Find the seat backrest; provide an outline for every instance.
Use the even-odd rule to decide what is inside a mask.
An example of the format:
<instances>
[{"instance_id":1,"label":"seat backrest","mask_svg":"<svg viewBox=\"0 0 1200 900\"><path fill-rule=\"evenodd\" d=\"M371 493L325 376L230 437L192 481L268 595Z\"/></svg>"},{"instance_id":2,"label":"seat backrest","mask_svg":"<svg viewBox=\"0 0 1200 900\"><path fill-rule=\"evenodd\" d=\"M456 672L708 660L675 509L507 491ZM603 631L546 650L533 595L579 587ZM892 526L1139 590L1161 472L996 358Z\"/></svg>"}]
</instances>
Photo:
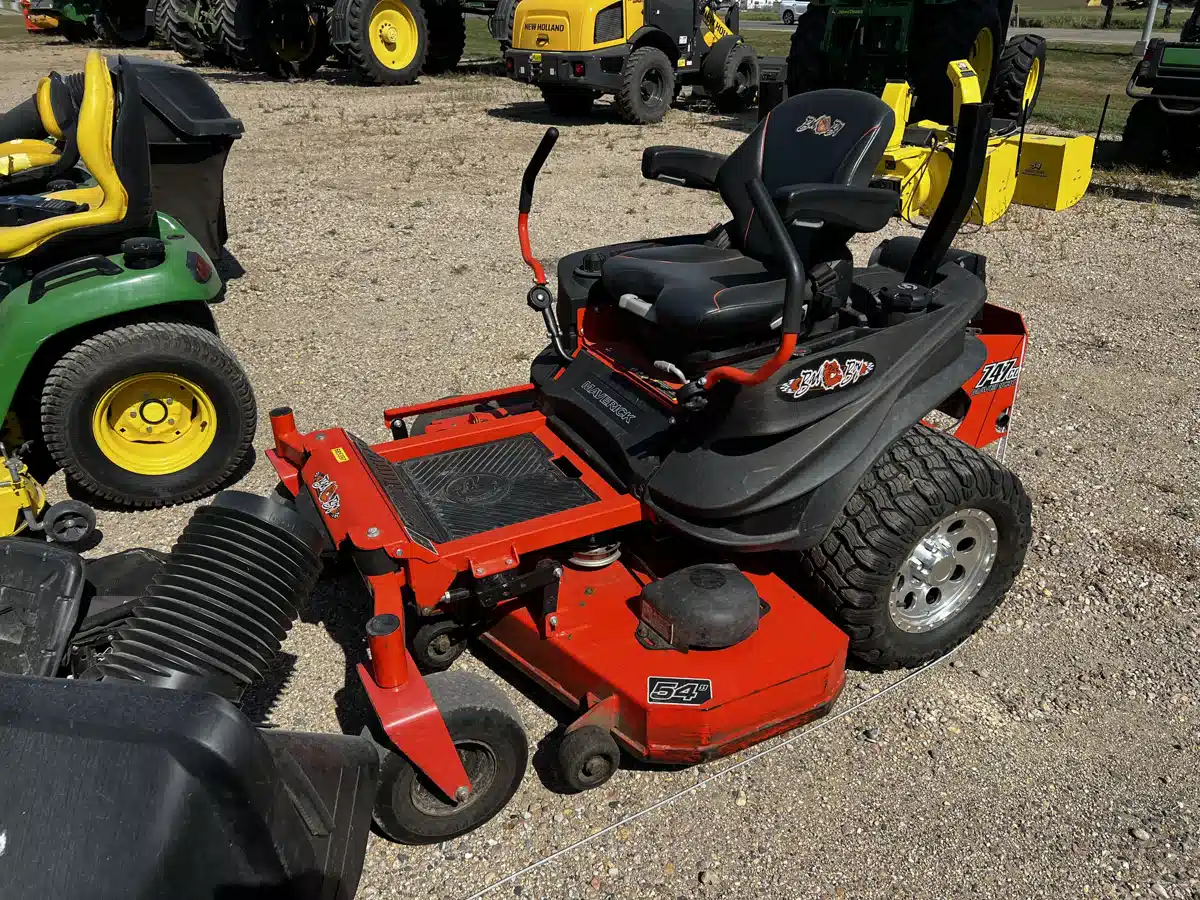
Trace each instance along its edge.
<instances>
[{"instance_id":1,"label":"seat backrest","mask_svg":"<svg viewBox=\"0 0 1200 900\"><path fill-rule=\"evenodd\" d=\"M67 234L95 236L141 228L150 222L153 216L149 172L149 153L136 74L118 60L115 72L111 72L99 51L90 51L85 64L83 94L74 128L74 137L81 161L96 182L95 187L55 192L45 196L86 204L86 210L34 221L28 224L0 229L0 260L26 256L51 240Z\"/></svg>"},{"instance_id":2,"label":"seat backrest","mask_svg":"<svg viewBox=\"0 0 1200 900\"><path fill-rule=\"evenodd\" d=\"M753 208L745 186L750 177L759 177L770 194L783 187L798 184L841 184L867 187L893 131L894 113L881 99L867 93L841 89L825 89L797 95L776 106L721 166L716 179L718 190L733 215L730 238L744 254L764 261L772 256L770 243L763 225L754 221Z\"/></svg>"}]
</instances>

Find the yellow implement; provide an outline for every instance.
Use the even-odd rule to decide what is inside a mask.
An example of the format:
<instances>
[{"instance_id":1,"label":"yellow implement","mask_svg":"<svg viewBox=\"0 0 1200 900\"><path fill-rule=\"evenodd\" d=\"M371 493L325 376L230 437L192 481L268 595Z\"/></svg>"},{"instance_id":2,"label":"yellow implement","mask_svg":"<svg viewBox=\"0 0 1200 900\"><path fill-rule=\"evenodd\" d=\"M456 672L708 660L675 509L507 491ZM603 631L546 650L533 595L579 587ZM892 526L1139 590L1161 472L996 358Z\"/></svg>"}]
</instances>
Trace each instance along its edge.
<instances>
[{"instance_id":1,"label":"yellow implement","mask_svg":"<svg viewBox=\"0 0 1200 900\"><path fill-rule=\"evenodd\" d=\"M27 467L19 458L9 456L0 443L0 538L7 537L17 534L36 524L46 505L45 492L29 472Z\"/></svg>"},{"instance_id":2,"label":"yellow implement","mask_svg":"<svg viewBox=\"0 0 1200 900\"><path fill-rule=\"evenodd\" d=\"M1091 179L1094 139L1088 136L1068 137L1023 134L1014 125L990 136L984 170L969 219L976 224L989 224L1000 218L1013 203L1058 211L1074 205L1083 195ZM893 110L897 123L877 172L877 178L898 191L902 218L910 221L916 216L930 216L942 198L954 153L954 127L926 120L909 122L913 95L907 82L888 82L882 98ZM979 79L967 60L950 62L946 70L954 89L954 117L956 125L961 104L980 101Z\"/></svg>"}]
</instances>

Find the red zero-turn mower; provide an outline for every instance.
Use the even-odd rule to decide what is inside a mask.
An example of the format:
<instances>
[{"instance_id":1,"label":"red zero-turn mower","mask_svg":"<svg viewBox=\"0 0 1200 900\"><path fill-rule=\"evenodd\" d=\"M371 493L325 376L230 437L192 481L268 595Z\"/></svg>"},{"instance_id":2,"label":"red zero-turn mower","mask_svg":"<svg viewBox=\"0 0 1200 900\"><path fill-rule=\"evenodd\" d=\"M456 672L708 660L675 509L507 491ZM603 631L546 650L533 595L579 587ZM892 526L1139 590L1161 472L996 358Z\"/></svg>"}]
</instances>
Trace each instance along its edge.
<instances>
[{"instance_id":1,"label":"red zero-turn mower","mask_svg":"<svg viewBox=\"0 0 1200 900\"><path fill-rule=\"evenodd\" d=\"M494 815L514 793L526 767L527 739L511 707L446 669L473 637L576 712L558 747L561 780L576 791L601 785L615 772L621 749L640 760L681 765L727 755L827 713L842 688L848 651L873 668L912 666L941 655L980 627L1014 581L1030 539L1030 504L1017 477L979 449L1006 434L1026 339L1020 316L985 302L984 259L949 247L972 202L985 157L990 106L963 106L948 190L920 241L884 241L865 268L854 268L848 238L882 228L896 209L895 194L867 186L894 126L891 109L867 93L825 89L788 99L729 156L675 147L649 147L642 158L645 176L720 193L733 218L708 234L640 242L575 253L559 261L557 303L529 246L527 218L536 176L558 135L550 128L525 172L518 220L522 252L536 279L527 302L545 318L551 345L533 362L530 384L386 411L394 439L374 446L339 428L300 433L289 408L274 411L272 461L299 507L319 516L333 543L358 567L373 596L375 614L366 625L371 661L358 672L391 743L374 812L380 830L398 841L437 841L463 833ZM958 424L953 434L920 423L935 410ZM805 127L823 116L836 128Z\"/></svg>"}]
</instances>

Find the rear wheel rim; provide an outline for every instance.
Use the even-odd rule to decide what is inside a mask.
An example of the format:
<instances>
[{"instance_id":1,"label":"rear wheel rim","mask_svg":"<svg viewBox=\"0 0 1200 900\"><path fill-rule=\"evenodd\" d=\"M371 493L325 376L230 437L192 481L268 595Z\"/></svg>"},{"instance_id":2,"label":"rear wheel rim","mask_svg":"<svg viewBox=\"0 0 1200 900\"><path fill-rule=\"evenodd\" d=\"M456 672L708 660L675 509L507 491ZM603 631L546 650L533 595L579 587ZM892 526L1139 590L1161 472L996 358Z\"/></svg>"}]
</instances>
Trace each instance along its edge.
<instances>
[{"instance_id":1,"label":"rear wheel rim","mask_svg":"<svg viewBox=\"0 0 1200 900\"><path fill-rule=\"evenodd\" d=\"M486 794L495 782L498 771L498 762L496 754L487 744L476 741L464 741L456 744L456 748L471 785L470 793L465 801L452 803L435 787L419 774L412 782L410 789L410 800L414 808L425 815L434 818L443 818L460 814Z\"/></svg>"},{"instance_id":2,"label":"rear wheel rim","mask_svg":"<svg viewBox=\"0 0 1200 900\"><path fill-rule=\"evenodd\" d=\"M1040 60L1035 58L1032 62L1031 67L1025 82L1022 101L1022 110L1027 110L1032 106L1038 87L1040 80Z\"/></svg>"},{"instance_id":3,"label":"rear wheel rim","mask_svg":"<svg viewBox=\"0 0 1200 900\"><path fill-rule=\"evenodd\" d=\"M999 532L993 517L981 509L971 508L950 513L931 527L912 549L894 578L889 598L889 611L893 623L903 631L910 633L926 633L942 627L960 614L980 592L990 576L999 547Z\"/></svg>"},{"instance_id":4,"label":"rear wheel rim","mask_svg":"<svg viewBox=\"0 0 1200 900\"><path fill-rule=\"evenodd\" d=\"M644 103L650 106L655 106L659 105L665 93L664 88L664 79L662 73L656 68L650 68L644 75L640 87L641 97Z\"/></svg>"},{"instance_id":5,"label":"rear wheel rim","mask_svg":"<svg viewBox=\"0 0 1200 900\"><path fill-rule=\"evenodd\" d=\"M401 0L381 0L372 9L369 27L369 38L373 54L382 65L393 70L403 70L413 62L417 54L419 40L416 20L408 6Z\"/></svg>"},{"instance_id":6,"label":"rear wheel rim","mask_svg":"<svg viewBox=\"0 0 1200 900\"><path fill-rule=\"evenodd\" d=\"M989 82L995 50L993 34L990 28L984 28L976 36L968 56L968 61L977 74L982 94L986 93L986 89Z\"/></svg>"},{"instance_id":7,"label":"rear wheel rim","mask_svg":"<svg viewBox=\"0 0 1200 900\"><path fill-rule=\"evenodd\" d=\"M212 446L217 430L217 417L215 405L207 392L188 379L168 373L150 372L124 379L108 389L94 408L92 416L92 435L99 449L110 462L127 471L140 475L162 476L182 471L200 460Z\"/></svg>"}]
</instances>

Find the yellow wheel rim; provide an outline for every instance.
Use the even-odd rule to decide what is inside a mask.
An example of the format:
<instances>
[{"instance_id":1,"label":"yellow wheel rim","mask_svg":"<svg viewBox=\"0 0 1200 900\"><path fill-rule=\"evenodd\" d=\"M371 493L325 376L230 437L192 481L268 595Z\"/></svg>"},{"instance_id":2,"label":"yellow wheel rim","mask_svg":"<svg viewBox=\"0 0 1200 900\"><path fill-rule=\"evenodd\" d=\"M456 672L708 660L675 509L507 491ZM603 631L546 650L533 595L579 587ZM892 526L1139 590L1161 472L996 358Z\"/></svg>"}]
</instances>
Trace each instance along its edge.
<instances>
[{"instance_id":1,"label":"yellow wheel rim","mask_svg":"<svg viewBox=\"0 0 1200 900\"><path fill-rule=\"evenodd\" d=\"M1032 62L1031 69L1027 76L1024 88L1022 103L1022 109L1025 110L1031 106L1035 97L1040 79L1040 60L1035 58Z\"/></svg>"},{"instance_id":2,"label":"yellow wheel rim","mask_svg":"<svg viewBox=\"0 0 1200 900\"><path fill-rule=\"evenodd\" d=\"M369 33L371 48L376 58L389 69L401 70L410 65L416 56L418 48L418 28L412 12L402 0L381 0L373 8L370 19Z\"/></svg>"},{"instance_id":3,"label":"yellow wheel rim","mask_svg":"<svg viewBox=\"0 0 1200 900\"><path fill-rule=\"evenodd\" d=\"M980 31L974 42L969 55L968 60L978 76L981 94L985 96L989 81L995 51L992 30L985 28Z\"/></svg>"},{"instance_id":4,"label":"yellow wheel rim","mask_svg":"<svg viewBox=\"0 0 1200 900\"><path fill-rule=\"evenodd\" d=\"M156 372L142 374L122 380L107 390L93 410L92 427L94 440L106 458L121 468L140 475L167 475L182 471L202 458L214 442L218 423L214 404L205 391L189 380L172 374Z\"/></svg>"}]
</instances>

